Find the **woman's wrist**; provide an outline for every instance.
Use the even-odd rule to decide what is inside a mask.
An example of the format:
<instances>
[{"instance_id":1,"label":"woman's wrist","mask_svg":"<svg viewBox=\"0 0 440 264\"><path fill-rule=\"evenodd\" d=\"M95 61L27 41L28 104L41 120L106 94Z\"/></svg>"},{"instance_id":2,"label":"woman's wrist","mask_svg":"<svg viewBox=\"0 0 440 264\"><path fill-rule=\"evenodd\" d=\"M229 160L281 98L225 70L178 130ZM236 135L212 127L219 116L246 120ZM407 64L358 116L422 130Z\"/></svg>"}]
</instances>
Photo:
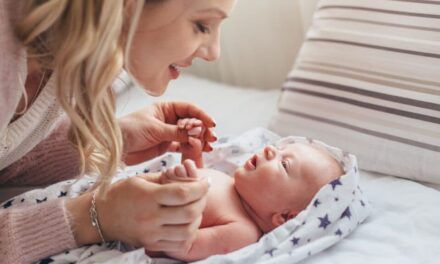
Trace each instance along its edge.
<instances>
[{"instance_id":1,"label":"woman's wrist","mask_svg":"<svg viewBox=\"0 0 440 264\"><path fill-rule=\"evenodd\" d=\"M92 224L90 216L90 209L92 201L92 197L93 193L91 192L89 193L85 193L78 197L70 199L66 201L66 209L70 215L73 232L77 245L81 245L90 244L101 242L101 239L96 228Z\"/></svg>"}]
</instances>

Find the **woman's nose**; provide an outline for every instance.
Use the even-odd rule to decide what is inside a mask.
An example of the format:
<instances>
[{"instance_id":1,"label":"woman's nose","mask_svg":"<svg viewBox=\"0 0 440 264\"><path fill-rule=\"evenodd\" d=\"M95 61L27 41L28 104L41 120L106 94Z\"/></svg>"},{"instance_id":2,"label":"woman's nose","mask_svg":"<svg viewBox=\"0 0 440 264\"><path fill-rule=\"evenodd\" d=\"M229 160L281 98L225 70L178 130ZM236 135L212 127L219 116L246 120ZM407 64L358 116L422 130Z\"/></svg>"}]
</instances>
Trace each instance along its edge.
<instances>
[{"instance_id":1,"label":"woman's nose","mask_svg":"<svg viewBox=\"0 0 440 264\"><path fill-rule=\"evenodd\" d=\"M220 46L219 41L216 37L216 39L210 42L200 46L197 52L198 53L197 56L207 61L211 62L217 60L220 56Z\"/></svg>"},{"instance_id":2,"label":"woman's nose","mask_svg":"<svg viewBox=\"0 0 440 264\"><path fill-rule=\"evenodd\" d=\"M265 157L267 160L271 160L276 157L276 151L275 147L274 147L270 145L269 145L264 148L264 153Z\"/></svg>"}]
</instances>

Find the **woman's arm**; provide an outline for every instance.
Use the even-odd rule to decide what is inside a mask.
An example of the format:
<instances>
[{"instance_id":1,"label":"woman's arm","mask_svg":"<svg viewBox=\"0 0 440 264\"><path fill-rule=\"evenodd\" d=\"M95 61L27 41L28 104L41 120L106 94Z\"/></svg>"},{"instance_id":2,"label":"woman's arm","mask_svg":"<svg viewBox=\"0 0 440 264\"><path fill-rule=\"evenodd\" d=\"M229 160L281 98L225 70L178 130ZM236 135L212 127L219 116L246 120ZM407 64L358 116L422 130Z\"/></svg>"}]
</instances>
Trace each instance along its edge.
<instances>
[{"instance_id":1,"label":"woman's arm","mask_svg":"<svg viewBox=\"0 0 440 264\"><path fill-rule=\"evenodd\" d=\"M65 199L57 199L30 206L19 208L0 208L0 258L2 263L33 263L45 257L76 247L74 237L69 224L68 215L65 209L64 203ZM18 201L12 201L12 204L20 202Z\"/></svg>"},{"instance_id":2,"label":"woman's arm","mask_svg":"<svg viewBox=\"0 0 440 264\"><path fill-rule=\"evenodd\" d=\"M69 122L67 116L59 121L56 127L50 135L41 142L31 151L23 157L6 168L0 171L0 185L29 186L37 186L46 185L78 176L79 172L79 156L77 151L69 141L67 137L67 133L69 126Z\"/></svg>"}]
</instances>

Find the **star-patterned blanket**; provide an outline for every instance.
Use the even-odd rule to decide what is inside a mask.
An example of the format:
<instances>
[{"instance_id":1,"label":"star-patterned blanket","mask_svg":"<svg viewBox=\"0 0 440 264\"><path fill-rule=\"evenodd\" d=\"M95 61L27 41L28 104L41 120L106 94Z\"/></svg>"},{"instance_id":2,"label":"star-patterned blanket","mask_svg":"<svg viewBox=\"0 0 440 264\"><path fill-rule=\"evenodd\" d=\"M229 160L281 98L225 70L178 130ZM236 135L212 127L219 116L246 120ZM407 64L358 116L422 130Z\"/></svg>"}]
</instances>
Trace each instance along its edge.
<instances>
[{"instance_id":1,"label":"star-patterned blanket","mask_svg":"<svg viewBox=\"0 0 440 264\"><path fill-rule=\"evenodd\" d=\"M230 175L237 167L242 165L250 156L259 151L268 144L279 146L290 143L297 142L312 144L327 151L340 162L345 171L344 175L325 186L317 193L308 207L294 218L264 236L256 243L229 254L212 256L196 263L210 264L215 263L296 263L333 245L348 235L367 218L371 210L370 205L358 184L360 178L355 156L315 140L302 137L290 137L282 138L266 129L262 128L256 128L236 137L226 137L220 138L214 147L214 151L204 156L205 166L222 171ZM152 263L164 264L181 262L175 260L167 259L154 259L146 256L143 249L136 250L117 242L112 242L105 245L98 244L83 247L67 251L40 261L39 263ZM89 189L94 184L94 178L86 176L76 181L67 181L55 184L43 189L34 190L16 197L2 204L0 208L6 208L12 206L20 206L43 202L65 196L74 197L79 195ZM117 181L141 173L161 171L180 163L180 156L176 154L166 154L149 162L121 171L114 180Z\"/></svg>"}]
</instances>

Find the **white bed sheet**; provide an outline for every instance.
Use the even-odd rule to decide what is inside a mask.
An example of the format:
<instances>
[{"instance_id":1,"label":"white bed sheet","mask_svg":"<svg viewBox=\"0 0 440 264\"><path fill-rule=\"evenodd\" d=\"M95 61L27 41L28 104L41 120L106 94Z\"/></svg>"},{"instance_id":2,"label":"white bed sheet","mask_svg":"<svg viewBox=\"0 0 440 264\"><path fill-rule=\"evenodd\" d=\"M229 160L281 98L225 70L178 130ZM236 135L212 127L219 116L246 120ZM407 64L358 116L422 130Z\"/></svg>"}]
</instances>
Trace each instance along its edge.
<instances>
[{"instance_id":1,"label":"white bed sheet","mask_svg":"<svg viewBox=\"0 0 440 264\"><path fill-rule=\"evenodd\" d=\"M370 217L349 236L334 246L302 262L307 264L360 263L440 263L440 188L389 176L361 171L361 185L374 208ZM239 135L248 130L258 126L267 127L270 119L276 109L279 91L260 91L229 86L189 76L183 75L180 79L172 83L166 94L159 98L151 98L139 89L133 89L123 92L118 99L118 115L123 115L158 100L181 100L193 102L208 111L217 121L218 125L216 131L219 136L233 135ZM130 261L125 263L137 263Z\"/></svg>"},{"instance_id":2,"label":"white bed sheet","mask_svg":"<svg viewBox=\"0 0 440 264\"><path fill-rule=\"evenodd\" d=\"M361 178L361 184L373 206L373 213L354 233L333 247L310 258L303 263L309 264L322 263L409 263L440 263L440 190L439 186L423 184L385 175L362 171ZM144 103L150 103L157 100L172 100L176 99L194 102L210 113L217 121L218 126L216 130L218 135L238 135L251 128L258 126L267 127L270 117L274 114L279 94L278 90L266 91L240 88L183 75L180 79L172 83L168 91L163 97L152 99L145 95L139 90L129 90L121 96L118 102L121 107L118 114L129 112L137 108ZM130 104L126 103L130 99Z\"/></svg>"}]
</instances>

